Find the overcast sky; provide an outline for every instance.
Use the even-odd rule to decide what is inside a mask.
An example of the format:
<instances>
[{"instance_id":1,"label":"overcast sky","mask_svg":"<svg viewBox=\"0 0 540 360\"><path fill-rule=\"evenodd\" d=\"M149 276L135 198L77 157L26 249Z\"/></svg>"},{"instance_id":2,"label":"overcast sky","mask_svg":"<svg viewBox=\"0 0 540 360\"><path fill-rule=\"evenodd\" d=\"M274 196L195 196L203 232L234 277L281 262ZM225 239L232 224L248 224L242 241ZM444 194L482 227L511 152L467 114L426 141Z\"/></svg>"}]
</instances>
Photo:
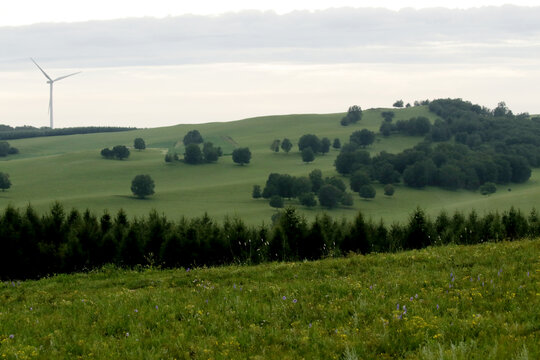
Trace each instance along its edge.
<instances>
[{"instance_id":1,"label":"overcast sky","mask_svg":"<svg viewBox=\"0 0 540 360\"><path fill-rule=\"evenodd\" d=\"M74 1L20 1L0 4L0 124L47 126L48 87L43 76L28 58L32 57L54 78L76 71L84 72L55 84L55 122L60 127L87 125L115 125L145 127L212 121L228 121L250 116L291 113L340 112L355 103L365 108L387 106L400 97L406 101L442 97L460 97L491 107L504 100L514 112L540 113L540 21L540 8L531 1L262 1L198 1L189 3L176 1L93 1L85 5Z\"/></svg>"}]
</instances>

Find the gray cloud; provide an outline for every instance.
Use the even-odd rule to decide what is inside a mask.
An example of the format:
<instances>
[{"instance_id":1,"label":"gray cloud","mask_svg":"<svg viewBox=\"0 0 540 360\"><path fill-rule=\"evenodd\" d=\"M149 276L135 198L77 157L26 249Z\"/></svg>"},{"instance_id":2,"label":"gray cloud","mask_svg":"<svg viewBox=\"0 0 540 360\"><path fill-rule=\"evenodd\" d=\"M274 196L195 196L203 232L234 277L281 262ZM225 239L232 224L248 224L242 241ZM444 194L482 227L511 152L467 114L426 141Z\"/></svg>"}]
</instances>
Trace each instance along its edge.
<instances>
[{"instance_id":1,"label":"gray cloud","mask_svg":"<svg viewBox=\"0 0 540 360\"><path fill-rule=\"evenodd\" d=\"M516 59L537 59L540 55L540 7L503 6L456 10L438 8L418 10L408 9L397 11L369 8L343 8L312 12L298 11L283 15L270 12L247 11L216 16L182 16L159 19L141 18L76 23L38 24L29 26L0 28L1 63L3 68L16 68L28 65L28 57L34 57L50 66L82 68L139 65L165 65L234 62L288 62L331 63L378 62L391 63L464 63L485 62L494 59L501 61L512 61Z\"/></svg>"}]
</instances>

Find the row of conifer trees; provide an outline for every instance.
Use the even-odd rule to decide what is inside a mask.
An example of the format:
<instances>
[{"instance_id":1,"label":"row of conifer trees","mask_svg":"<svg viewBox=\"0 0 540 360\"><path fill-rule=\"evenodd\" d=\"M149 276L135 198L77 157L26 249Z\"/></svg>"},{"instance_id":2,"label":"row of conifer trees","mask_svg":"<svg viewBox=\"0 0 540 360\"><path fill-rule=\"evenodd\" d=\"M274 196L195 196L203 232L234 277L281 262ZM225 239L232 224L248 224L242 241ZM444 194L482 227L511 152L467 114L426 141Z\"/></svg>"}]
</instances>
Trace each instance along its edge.
<instances>
[{"instance_id":1,"label":"row of conifer trees","mask_svg":"<svg viewBox=\"0 0 540 360\"><path fill-rule=\"evenodd\" d=\"M8 206L0 215L0 278L4 280L35 278L54 274L91 270L107 264L113 264L124 267L155 266L167 268L178 267L211 266L235 263L258 263L270 261L289 261L340 256L350 253L391 252L451 243L468 244L540 236L540 219L535 209L527 215L514 208L501 213L491 212L481 215L473 211L468 214L442 212L435 218L428 217L420 207L411 213L407 222L387 225L382 221L372 221L359 212L353 220L335 219L324 213L309 223L293 208L286 208L277 216L273 225L249 226L238 218L227 218L219 222L206 215L189 219L184 217L176 221L172 221L154 211L145 217L132 219L122 210L114 215L105 212L100 217L87 210L82 213L75 209L67 212L60 203L54 203L48 213L40 215L29 205L25 210Z\"/></svg>"}]
</instances>

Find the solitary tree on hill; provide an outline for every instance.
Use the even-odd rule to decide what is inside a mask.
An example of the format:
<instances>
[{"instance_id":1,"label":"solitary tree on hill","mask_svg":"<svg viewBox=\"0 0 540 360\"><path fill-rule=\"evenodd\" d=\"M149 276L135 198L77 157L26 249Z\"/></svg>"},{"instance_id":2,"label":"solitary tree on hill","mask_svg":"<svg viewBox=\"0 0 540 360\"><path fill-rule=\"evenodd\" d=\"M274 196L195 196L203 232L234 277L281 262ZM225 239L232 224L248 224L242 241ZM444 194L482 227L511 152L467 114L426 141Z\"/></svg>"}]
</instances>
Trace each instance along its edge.
<instances>
[{"instance_id":1,"label":"solitary tree on hill","mask_svg":"<svg viewBox=\"0 0 540 360\"><path fill-rule=\"evenodd\" d=\"M234 162L239 164L242 166L245 164L249 164L251 157L251 153L249 149L250 148L244 147L246 148L238 148L233 151L232 156Z\"/></svg>"},{"instance_id":2,"label":"solitary tree on hill","mask_svg":"<svg viewBox=\"0 0 540 360\"><path fill-rule=\"evenodd\" d=\"M153 179L148 175L137 175L132 181L131 190L133 194L142 199L147 196L154 194L154 189L155 185Z\"/></svg>"},{"instance_id":3,"label":"solitary tree on hill","mask_svg":"<svg viewBox=\"0 0 540 360\"><path fill-rule=\"evenodd\" d=\"M2 193L3 192L11 187L11 182L7 173L0 172L0 189L2 189Z\"/></svg>"},{"instance_id":4,"label":"solitary tree on hill","mask_svg":"<svg viewBox=\"0 0 540 360\"><path fill-rule=\"evenodd\" d=\"M141 138L136 138L134 141L134 148L138 150L144 150L146 148L145 141Z\"/></svg>"}]
</instances>

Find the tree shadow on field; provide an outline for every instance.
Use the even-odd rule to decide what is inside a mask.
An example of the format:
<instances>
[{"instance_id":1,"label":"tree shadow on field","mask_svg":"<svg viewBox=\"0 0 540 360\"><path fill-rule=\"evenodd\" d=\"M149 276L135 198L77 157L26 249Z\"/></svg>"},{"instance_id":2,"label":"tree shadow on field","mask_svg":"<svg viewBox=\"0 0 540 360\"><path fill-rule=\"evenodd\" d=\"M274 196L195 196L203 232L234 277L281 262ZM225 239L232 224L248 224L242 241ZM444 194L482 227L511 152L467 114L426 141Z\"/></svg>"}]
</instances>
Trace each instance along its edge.
<instances>
[{"instance_id":1,"label":"tree shadow on field","mask_svg":"<svg viewBox=\"0 0 540 360\"><path fill-rule=\"evenodd\" d=\"M149 196L142 198L139 197L134 195L112 195L115 197L125 199L139 200L148 201L152 201L153 199ZM1 198L1 194L0 192L0 196Z\"/></svg>"}]
</instances>

